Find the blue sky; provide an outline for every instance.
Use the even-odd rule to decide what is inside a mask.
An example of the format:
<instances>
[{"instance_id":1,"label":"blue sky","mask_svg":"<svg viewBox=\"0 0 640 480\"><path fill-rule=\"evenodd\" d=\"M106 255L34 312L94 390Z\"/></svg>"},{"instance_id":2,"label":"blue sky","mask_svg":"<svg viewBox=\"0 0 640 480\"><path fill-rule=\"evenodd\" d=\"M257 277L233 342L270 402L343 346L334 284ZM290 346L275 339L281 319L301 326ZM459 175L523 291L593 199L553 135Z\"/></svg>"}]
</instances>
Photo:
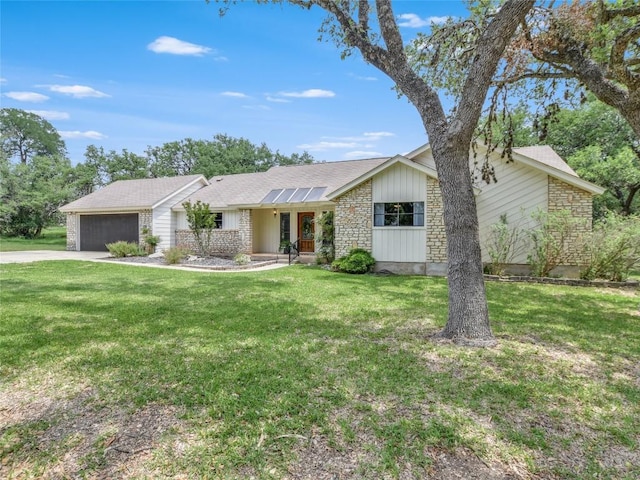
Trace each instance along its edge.
<instances>
[{"instance_id":1,"label":"blue sky","mask_svg":"<svg viewBox=\"0 0 640 480\"><path fill-rule=\"evenodd\" d=\"M218 16L218 5L201 0L179 1L27 1L1 0L0 105L32 111L48 119L62 135L73 163L84 161L85 148L91 144L119 151L123 149L142 154L147 147L185 138L209 139L218 132L251 140L287 154L308 151L315 159L329 161L390 155L410 151L427 141L419 116L406 99L398 99L389 79L356 55L343 61L333 42L318 42L318 28L324 16L321 10L306 11L292 7L245 3L232 6L224 17ZM403 36L407 39L448 15L465 14L459 1L394 1Z\"/></svg>"}]
</instances>

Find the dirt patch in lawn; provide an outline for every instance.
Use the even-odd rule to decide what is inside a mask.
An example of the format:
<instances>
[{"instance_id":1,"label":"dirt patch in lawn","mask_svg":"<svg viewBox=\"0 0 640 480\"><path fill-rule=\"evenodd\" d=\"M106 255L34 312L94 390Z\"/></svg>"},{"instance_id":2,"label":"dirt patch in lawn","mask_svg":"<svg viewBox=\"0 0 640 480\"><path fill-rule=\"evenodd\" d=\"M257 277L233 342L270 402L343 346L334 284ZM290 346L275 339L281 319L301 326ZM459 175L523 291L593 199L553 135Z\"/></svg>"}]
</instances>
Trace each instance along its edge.
<instances>
[{"instance_id":1,"label":"dirt patch in lawn","mask_svg":"<svg viewBox=\"0 0 640 480\"><path fill-rule=\"evenodd\" d=\"M64 478L112 478L147 477L154 474L146 466L152 451L166 434L170 432L180 424L177 408L152 404L136 410L120 406L106 405L93 390L87 388L72 397L33 396L33 392L13 388L9 394L1 395L0 410L0 437L4 440L0 450L0 478L13 478L32 477L53 479Z\"/></svg>"}]
</instances>

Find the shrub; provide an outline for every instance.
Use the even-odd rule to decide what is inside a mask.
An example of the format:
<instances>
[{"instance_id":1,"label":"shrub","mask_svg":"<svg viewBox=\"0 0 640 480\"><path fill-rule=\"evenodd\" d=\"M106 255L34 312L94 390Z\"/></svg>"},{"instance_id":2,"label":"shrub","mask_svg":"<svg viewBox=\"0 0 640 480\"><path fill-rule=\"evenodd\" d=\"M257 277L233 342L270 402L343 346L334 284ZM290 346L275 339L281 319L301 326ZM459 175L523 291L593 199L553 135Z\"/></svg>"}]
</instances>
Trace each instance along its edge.
<instances>
[{"instance_id":1,"label":"shrub","mask_svg":"<svg viewBox=\"0 0 640 480\"><path fill-rule=\"evenodd\" d=\"M165 262L171 265L181 263L181 261L185 259L189 254L188 250L182 247L176 246L163 251Z\"/></svg>"},{"instance_id":2,"label":"shrub","mask_svg":"<svg viewBox=\"0 0 640 480\"><path fill-rule=\"evenodd\" d=\"M486 250L492 261L485 266L485 273L493 275L501 275L505 273L505 266L511 263L517 254L522 251L522 230L516 226L511 228L508 224L506 214L502 214L498 223L491 225L491 231L485 243Z\"/></svg>"},{"instance_id":3,"label":"shrub","mask_svg":"<svg viewBox=\"0 0 640 480\"><path fill-rule=\"evenodd\" d=\"M159 243L160 241L160 237L156 235L149 235L151 234L144 236L144 241L147 247L147 253L152 254L150 253L154 253L156 247Z\"/></svg>"},{"instance_id":4,"label":"shrub","mask_svg":"<svg viewBox=\"0 0 640 480\"><path fill-rule=\"evenodd\" d=\"M334 261L332 264L333 269L347 273L358 274L363 274L369 272L375 264L375 260L369 252L363 249L357 248L351 250L349 254Z\"/></svg>"},{"instance_id":5,"label":"shrub","mask_svg":"<svg viewBox=\"0 0 640 480\"><path fill-rule=\"evenodd\" d=\"M131 256L144 256L145 252L137 243L131 242L119 241L105 245L112 256L116 258L121 258Z\"/></svg>"},{"instance_id":6,"label":"shrub","mask_svg":"<svg viewBox=\"0 0 640 480\"><path fill-rule=\"evenodd\" d=\"M239 265L246 265L250 263L252 258L248 255L243 253L238 253L234 258L234 262Z\"/></svg>"},{"instance_id":7,"label":"shrub","mask_svg":"<svg viewBox=\"0 0 640 480\"><path fill-rule=\"evenodd\" d=\"M528 256L528 261L533 276L548 277L553 269L560 265L567 265L576 261L575 254L583 249L580 240L576 232L582 220L574 218L568 210L564 210L550 213L539 210L531 215L538 223L538 227L532 229L527 232L532 243L532 251Z\"/></svg>"},{"instance_id":8,"label":"shrub","mask_svg":"<svg viewBox=\"0 0 640 480\"><path fill-rule=\"evenodd\" d=\"M208 203L204 203L199 200L194 204L188 201L182 204L185 209L189 226L194 235L195 241L198 249L198 253L202 256L206 256L210 255L211 251L212 235L215 228L215 217L212 213Z\"/></svg>"},{"instance_id":9,"label":"shrub","mask_svg":"<svg viewBox=\"0 0 640 480\"><path fill-rule=\"evenodd\" d=\"M581 278L590 280L598 278L614 281L625 281L633 267L640 265L640 217L635 216L629 217L624 217L611 213L594 226L592 234L587 243L588 263L581 272Z\"/></svg>"},{"instance_id":10,"label":"shrub","mask_svg":"<svg viewBox=\"0 0 640 480\"><path fill-rule=\"evenodd\" d=\"M321 244L316 256L318 263L325 262L331 264L335 258L334 235L334 211L327 211L316 218L317 241Z\"/></svg>"}]
</instances>

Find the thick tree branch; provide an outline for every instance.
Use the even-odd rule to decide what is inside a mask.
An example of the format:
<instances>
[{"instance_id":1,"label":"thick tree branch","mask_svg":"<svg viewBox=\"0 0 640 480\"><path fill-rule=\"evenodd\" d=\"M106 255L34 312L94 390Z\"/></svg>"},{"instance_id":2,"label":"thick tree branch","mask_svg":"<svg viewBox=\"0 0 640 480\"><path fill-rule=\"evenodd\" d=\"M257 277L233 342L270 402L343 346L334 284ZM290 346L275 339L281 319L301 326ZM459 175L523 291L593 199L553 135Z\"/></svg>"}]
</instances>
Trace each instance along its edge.
<instances>
[{"instance_id":1,"label":"thick tree branch","mask_svg":"<svg viewBox=\"0 0 640 480\"><path fill-rule=\"evenodd\" d=\"M612 46L609 63L610 70L615 74L617 79L631 88L635 89L640 88L640 75L629 70L625 65L625 53L629 44L640 37L640 23L625 31L616 38Z\"/></svg>"},{"instance_id":2,"label":"thick tree branch","mask_svg":"<svg viewBox=\"0 0 640 480\"><path fill-rule=\"evenodd\" d=\"M455 136L463 126L471 125L475 126L481 114L484 100L487 91L492 81L498 64L506 46L510 42L517 27L534 5L534 0L509 0L502 7L484 31L478 41L475 57L470 67L463 87L457 112L451 125L450 136ZM472 131L469 135L470 140Z\"/></svg>"},{"instance_id":3,"label":"thick tree branch","mask_svg":"<svg viewBox=\"0 0 640 480\"><path fill-rule=\"evenodd\" d=\"M389 0L376 0L377 13L382 36L385 42L388 52L394 57L396 62L406 63L406 56L404 50L404 44L395 20L395 16L392 10L391 3Z\"/></svg>"}]
</instances>

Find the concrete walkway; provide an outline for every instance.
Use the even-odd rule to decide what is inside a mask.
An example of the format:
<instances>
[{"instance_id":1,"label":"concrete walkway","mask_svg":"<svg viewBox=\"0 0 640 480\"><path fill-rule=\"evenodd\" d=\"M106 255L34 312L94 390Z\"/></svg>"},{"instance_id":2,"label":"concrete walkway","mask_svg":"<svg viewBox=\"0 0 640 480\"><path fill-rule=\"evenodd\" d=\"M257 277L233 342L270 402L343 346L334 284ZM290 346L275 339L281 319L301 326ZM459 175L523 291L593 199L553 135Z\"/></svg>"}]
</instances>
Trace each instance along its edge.
<instances>
[{"instance_id":1,"label":"concrete walkway","mask_svg":"<svg viewBox=\"0 0 640 480\"><path fill-rule=\"evenodd\" d=\"M108 252L66 251L55 251L40 250L36 251L0 252L0 264L17 263L25 263L49 260L72 260L105 262L114 263L106 259L110 256ZM140 267L163 268L211 273L251 272L276 269L288 266L286 263L277 263L249 269L234 269L216 270L201 268L192 268L186 265L169 265L121 262L120 265L126 265Z\"/></svg>"},{"instance_id":2,"label":"concrete walkway","mask_svg":"<svg viewBox=\"0 0 640 480\"><path fill-rule=\"evenodd\" d=\"M33 251L0 252L0 264L9 263L25 263L48 260L91 260L108 257L108 252L66 251L38 250Z\"/></svg>"}]
</instances>

